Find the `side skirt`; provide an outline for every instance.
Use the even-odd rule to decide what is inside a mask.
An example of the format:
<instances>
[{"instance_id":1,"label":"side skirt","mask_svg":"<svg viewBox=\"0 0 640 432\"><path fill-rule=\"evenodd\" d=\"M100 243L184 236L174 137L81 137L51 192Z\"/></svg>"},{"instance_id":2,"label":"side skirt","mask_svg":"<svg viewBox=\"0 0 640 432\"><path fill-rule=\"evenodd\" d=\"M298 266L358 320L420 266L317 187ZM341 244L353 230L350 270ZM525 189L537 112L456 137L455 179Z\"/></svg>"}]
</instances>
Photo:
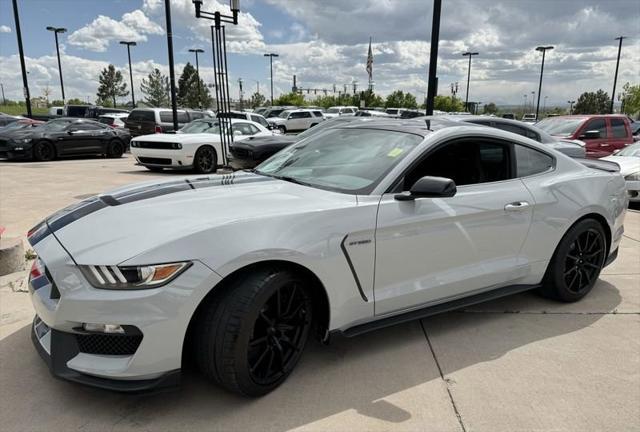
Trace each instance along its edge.
<instances>
[{"instance_id":1,"label":"side skirt","mask_svg":"<svg viewBox=\"0 0 640 432\"><path fill-rule=\"evenodd\" d=\"M336 330L335 333L340 333L347 337L354 337L372 331L398 324L428 317L434 315L462 308L488 301L534 289L539 288L541 285L511 285L447 302L442 303L384 318L351 327L344 330Z\"/></svg>"}]
</instances>

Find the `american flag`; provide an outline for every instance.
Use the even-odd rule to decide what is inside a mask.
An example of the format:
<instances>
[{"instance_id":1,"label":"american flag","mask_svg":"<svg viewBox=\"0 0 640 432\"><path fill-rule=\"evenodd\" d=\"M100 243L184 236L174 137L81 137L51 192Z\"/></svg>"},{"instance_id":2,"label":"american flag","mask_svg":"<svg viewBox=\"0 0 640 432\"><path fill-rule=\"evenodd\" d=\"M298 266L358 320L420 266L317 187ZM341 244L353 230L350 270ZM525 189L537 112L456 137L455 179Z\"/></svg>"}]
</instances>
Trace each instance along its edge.
<instances>
[{"instance_id":1,"label":"american flag","mask_svg":"<svg viewBox=\"0 0 640 432\"><path fill-rule=\"evenodd\" d=\"M370 82L372 79L372 75L373 59L371 41L371 37L370 39L367 60L366 65L366 69Z\"/></svg>"}]
</instances>

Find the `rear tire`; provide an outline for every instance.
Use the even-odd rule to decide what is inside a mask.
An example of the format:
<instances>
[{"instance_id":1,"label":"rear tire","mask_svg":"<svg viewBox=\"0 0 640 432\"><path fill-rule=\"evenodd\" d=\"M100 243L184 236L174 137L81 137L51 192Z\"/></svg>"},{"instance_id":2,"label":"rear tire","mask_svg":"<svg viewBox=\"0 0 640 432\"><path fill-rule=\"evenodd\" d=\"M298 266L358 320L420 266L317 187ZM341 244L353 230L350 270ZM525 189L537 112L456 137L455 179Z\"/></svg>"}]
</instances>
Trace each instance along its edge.
<instances>
[{"instance_id":1,"label":"rear tire","mask_svg":"<svg viewBox=\"0 0 640 432\"><path fill-rule=\"evenodd\" d=\"M124 146L122 142L118 140L113 140L108 144L106 156L109 158L121 158L124 152Z\"/></svg>"},{"instance_id":2,"label":"rear tire","mask_svg":"<svg viewBox=\"0 0 640 432\"><path fill-rule=\"evenodd\" d=\"M607 248L607 242L604 230L601 224L593 219L585 219L572 226L560 242L550 262L540 291L543 296L566 302L574 302L580 300L590 292L597 280L605 261Z\"/></svg>"},{"instance_id":3,"label":"rear tire","mask_svg":"<svg viewBox=\"0 0 640 432\"><path fill-rule=\"evenodd\" d=\"M34 144L33 151L33 159L36 161L52 161L55 157L55 149L52 143L45 141L41 141Z\"/></svg>"},{"instance_id":4,"label":"rear tire","mask_svg":"<svg viewBox=\"0 0 640 432\"><path fill-rule=\"evenodd\" d=\"M260 396L270 392L282 384L296 366L308 339L312 318L312 305L310 296L305 288L306 282L294 273L274 268L265 268L253 271L235 279L207 305L194 330L196 358L200 370L209 378L231 392L247 396Z\"/></svg>"},{"instance_id":5,"label":"rear tire","mask_svg":"<svg viewBox=\"0 0 640 432\"><path fill-rule=\"evenodd\" d=\"M211 173L215 173L217 169L217 156L215 151L213 147L206 145L201 147L196 151L193 162L194 170L198 173L206 174Z\"/></svg>"}]
</instances>

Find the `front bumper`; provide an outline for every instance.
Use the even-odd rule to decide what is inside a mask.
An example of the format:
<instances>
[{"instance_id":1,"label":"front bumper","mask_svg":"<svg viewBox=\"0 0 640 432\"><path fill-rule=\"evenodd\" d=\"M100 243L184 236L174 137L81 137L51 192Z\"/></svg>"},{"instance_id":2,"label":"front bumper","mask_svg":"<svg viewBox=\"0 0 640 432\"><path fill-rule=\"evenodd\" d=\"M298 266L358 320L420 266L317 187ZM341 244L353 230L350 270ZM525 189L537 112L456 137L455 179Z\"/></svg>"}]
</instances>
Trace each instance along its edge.
<instances>
[{"instance_id":1,"label":"front bumper","mask_svg":"<svg viewBox=\"0 0 640 432\"><path fill-rule=\"evenodd\" d=\"M131 153L139 164L146 166L172 168L191 168L193 165L193 159L194 155L184 150L176 150L154 149L131 147L130 149Z\"/></svg>"},{"instance_id":2,"label":"front bumper","mask_svg":"<svg viewBox=\"0 0 640 432\"><path fill-rule=\"evenodd\" d=\"M30 297L37 316L48 332L38 334L36 347L44 356L53 374L59 377L100 387L124 391L141 391L147 388L171 386L177 382L176 376L182 365L182 352L187 329L197 307L209 291L222 279L202 263L194 260L191 267L168 285L156 288L140 290L106 290L94 288L88 283L75 263L52 233L33 243L34 249L46 267L45 275L31 280L29 286ZM135 329L141 337L135 346L123 351L120 346L95 349L86 346L86 340L81 338L83 323L106 324L117 324L126 329Z\"/></svg>"},{"instance_id":3,"label":"front bumper","mask_svg":"<svg viewBox=\"0 0 640 432\"><path fill-rule=\"evenodd\" d=\"M156 391L175 388L180 384L181 373L179 369L165 373L153 379L129 380L120 380L104 378L81 373L68 367L67 363L81 354L74 334L59 331L48 327L40 318L36 316L32 325L31 338L36 350L45 362L54 377L90 386L113 391L138 393Z\"/></svg>"},{"instance_id":4,"label":"front bumper","mask_svg":"<svg viewBox=\"0 0 640 432\"><path fill-rule=\"evenodd\" d=\"M11 160L19 160L32 159L32 150L31 145L27 146L19 147L22 149L17 151L14 147L6 146L0 146L0 158L5 158Z\"/></svg>"}]
</instances>

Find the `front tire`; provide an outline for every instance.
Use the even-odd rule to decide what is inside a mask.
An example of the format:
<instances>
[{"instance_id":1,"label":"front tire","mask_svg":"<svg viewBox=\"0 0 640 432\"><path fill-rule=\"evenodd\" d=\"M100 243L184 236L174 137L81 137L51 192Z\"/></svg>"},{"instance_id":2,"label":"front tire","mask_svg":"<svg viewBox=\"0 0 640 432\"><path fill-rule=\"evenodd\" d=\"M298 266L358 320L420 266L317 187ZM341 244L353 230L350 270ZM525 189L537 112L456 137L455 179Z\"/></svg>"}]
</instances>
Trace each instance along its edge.
<instances>
[{"instance_id":1,"label":"front tire","mask_svg":"<svg viewBox=\"0 0 640 432\"><path fill-rule=\"evenodd\" d=\"M55 149L52 143L45 141L40 141L35 144L33 148L33 159L36 161L52 161L55 157Z\"/></svg>"},{"instance_id":2,"label":"front tire","mask_svg":"<svg viewBox=\"0 0 640 432\"><path fill-rule=\"evenodd\" d=\"M287 130L285 126L281 125L279 127L278 125L278 129L282 132L280 133L285 134Z\"/></svg>"},{"instance_id":3,"label":"front tire","mask_svg":"<svg viewBox=\"0 0 640 432\"><path fill-rule=\"evenodd\" d=\"M197 173L207 174L216 172L217 168L217 156L215 151L212 147L207 145L199 148L196 152L193 163L194 169Z\"/></svg>"},{"instance_id":4,"label":"front tire","mask_svg":"<svg viewBox=\"0 0 640 432\"><path fill-rule=\"evenodd\" d=\"M540 290L543 296L566 302L574 302L580 300L590 292L596 282L605 262L607 247L607 241L603 227L598 221L591 219L585 219L573 226L565 235L556 249L550 262Z\"/></svg>"},{"instance_id":5,"label":"front tire","mask_svg":"<svg viewBox=\"0 0 640 432\"><path fill-rule=\"evenodd\" d=\"M273 268L254 271L237 278L210 303L198 322L196 330L196 358L200 369L206 376L230 391L247 396L260 396L270 392L282 384L296 366L308 339L312 318L312 304L303 279L291 272Z\"/></svg>"}]
</instances>

